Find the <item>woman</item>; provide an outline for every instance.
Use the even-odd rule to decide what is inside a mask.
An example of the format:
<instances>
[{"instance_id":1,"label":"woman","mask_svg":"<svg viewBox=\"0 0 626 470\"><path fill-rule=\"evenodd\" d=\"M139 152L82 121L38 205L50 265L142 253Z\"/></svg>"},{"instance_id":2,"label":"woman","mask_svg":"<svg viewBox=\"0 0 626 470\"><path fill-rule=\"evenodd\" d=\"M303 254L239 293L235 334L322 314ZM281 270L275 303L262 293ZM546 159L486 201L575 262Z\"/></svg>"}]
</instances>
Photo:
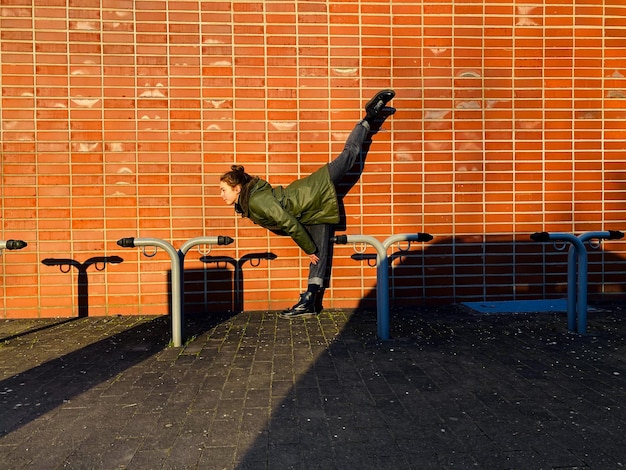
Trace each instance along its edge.
<instances>
[{"instance_id":1,"label":"woman","mask_svg":"<svg viewBox=\"0 0 626 470\"><path fill-rule=\"evenodd\" d=\"M220 190L223 200L229 205L234 205L236 212L275 233L290 236L294 241L309 257L310 261L307 291L300 295L299 301L292 307L283 311L280 317L291 318L319 313L321 309L321 302L316 302L316 297L323 287L325 275L329 264L331 242L330 238L332 227L340 222L340 211L336 188L348 171L352 168L361 152L363 143L371 128L372 123L380 120L396 110L385 106L395 95L394 90L381 90L365 106L366 115L353 129L346 142L344 149L339 156L307 177L297 180L285 187L279 186L273 187L266 181L246 173L243 166L233 165L230 171L223 174L220 180Z\"/></svg>"}]
</instances>

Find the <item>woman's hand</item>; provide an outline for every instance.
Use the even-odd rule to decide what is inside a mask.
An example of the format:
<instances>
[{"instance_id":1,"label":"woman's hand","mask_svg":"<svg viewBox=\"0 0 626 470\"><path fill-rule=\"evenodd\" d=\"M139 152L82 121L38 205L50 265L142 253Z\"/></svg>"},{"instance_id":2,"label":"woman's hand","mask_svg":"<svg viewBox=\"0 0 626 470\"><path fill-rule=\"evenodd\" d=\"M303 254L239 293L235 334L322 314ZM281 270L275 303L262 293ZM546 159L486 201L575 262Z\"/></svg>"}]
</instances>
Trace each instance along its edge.
<instances>
[{"instance_id":1,"label":"woman's hand","mask_svg":"<svg viewBox=\"0 0 626 470\"><path fill-rule=\"evenodd\" d=\"M319 257L315 254L309 254L310 262L314 265L316 265L319 261Z\"/></svg>"}]
</instances>

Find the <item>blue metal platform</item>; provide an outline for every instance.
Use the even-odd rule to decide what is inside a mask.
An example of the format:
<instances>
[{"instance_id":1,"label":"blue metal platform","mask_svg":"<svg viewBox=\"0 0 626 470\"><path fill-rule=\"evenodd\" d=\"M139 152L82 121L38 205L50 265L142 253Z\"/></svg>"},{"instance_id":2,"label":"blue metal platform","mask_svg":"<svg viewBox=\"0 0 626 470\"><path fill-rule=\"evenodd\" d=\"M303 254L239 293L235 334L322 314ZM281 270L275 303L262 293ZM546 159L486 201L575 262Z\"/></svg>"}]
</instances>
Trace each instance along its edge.
<instances>
[{"instance_id":1,"label":"blue metal platform","mask_svg":"<svg viewBox=\"0 0 626 470\"><path fill-rule=\"evenodd\" d=\"M463 305L482 314L505 314L528 313L553 312L567 312L567 303L566 299L541 299L537 300L526 300L473 302L464 302Z\"/></svg>"}]
</instances>

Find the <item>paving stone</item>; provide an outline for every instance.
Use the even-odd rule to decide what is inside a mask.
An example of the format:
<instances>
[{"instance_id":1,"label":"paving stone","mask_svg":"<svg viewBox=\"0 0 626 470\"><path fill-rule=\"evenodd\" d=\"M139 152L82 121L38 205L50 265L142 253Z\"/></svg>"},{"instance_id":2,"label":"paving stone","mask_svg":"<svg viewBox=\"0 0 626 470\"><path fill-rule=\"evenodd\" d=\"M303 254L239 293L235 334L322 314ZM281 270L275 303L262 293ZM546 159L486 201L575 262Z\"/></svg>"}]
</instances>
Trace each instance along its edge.
<instances>
[{"instance_id":1,"label":"paving stone","mask_svg":"<svg viewBox=\"0 0 626 470\"><path fill-rule=\"evenodd\" d=\"M202 433L188 432L180 434L164 457L163 469L192 469L197 468L198 463L205 448L205 438ZM158 465L152 468L160 468Z\"/></svg>"},{"instance_id":2,"label":"paving stone","mask_svg":"<svg viewBox=\"0 0 626 470\"><path fill-rule=\"evenodd\" d=\"M227 470L235 468L235 458L236 446L227 446L221 447L209 446L204 449L198 463L198 468L203 469ZM255 468L264 468L263 466ZM241 460L245 461L245 458Z\"/></svg>"},{"instance_id":3,"label":"paving stone","mask_svg":"<svg viewBox=\"0 0 626 470\"><path fill-rule=\"evenodd\" d=\"M150 449L148 450L139 450L134 454L132 459L128 465L129 468L140 470L149 470L158 468L162 468L167 458L169 451L168 449ZM175 467L178 468L185 468L183 467Z\"/></svg>"},{"instance_id":4,"label":"paving stone","mask_svg":"<svg viewBox=\"0 0 626 470\"><path fill-rule=\"evenodd\" d=\"M623 306L613 305L589 319L590 334L583 337L566 332L564 315L551 314L474 316L452 306L397 310L392 315L392 340L383 343L376 338L376 313L327 310L314 319L283 321L273 312L249 312L216 318L189 317L186 330L194 338L182 348L167 347L170 327L167 317L125 317L35 321L0 321L0 326L0 397L0 468L209 468L240 469L447 468L619 468L626 465L623 431L626 427L626 319Z\"/></svg>"}]
</instances>

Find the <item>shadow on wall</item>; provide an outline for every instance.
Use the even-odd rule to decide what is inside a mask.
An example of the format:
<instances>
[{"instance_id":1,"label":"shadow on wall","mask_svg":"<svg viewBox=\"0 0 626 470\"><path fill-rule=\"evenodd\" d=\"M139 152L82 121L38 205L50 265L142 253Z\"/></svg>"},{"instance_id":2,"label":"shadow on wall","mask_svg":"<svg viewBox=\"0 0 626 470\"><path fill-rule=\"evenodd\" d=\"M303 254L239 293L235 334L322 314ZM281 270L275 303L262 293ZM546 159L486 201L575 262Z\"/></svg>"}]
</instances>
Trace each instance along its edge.
<instances>
[{"instance_id":1,"label":"shadow on wall","mask_svg":"<svg viewBox=\"0 0 626 470\"><path fill-rule=\"evenodd\" d=\"M276 254L269 252L247 254L238 259L226 256L203 256L199 259L206 265L208 269L184 269L184 296L183 300L184 312L188 314L206 314L216 312L222 312L234 314L244 311L245 267L257 268L263 261L270 261L277 258ZM168 272L168 280L170 311L171 313L171 272Z\"/></svg>"},{"instance_id":2,"label":"shadow on wall","mask_svg":"<svg viewBox=\"0 0 626 470\"><path fill-rule=\"evenodd\" d=\"M405 251L392 247L389 253L390 259L389 296L391 307L445 304L468 301L536 299L565 297L567 292L567 251L569 245L564 246L528 241L525 235L516 240L481 235L472 237L438 238L416 250ZM587 244L589 266L588 289L590 300L602 301L625 292L626 259L617 254L597 248L593 249ZM371 310L376 308L376 289L372 289L360 302L358 310ZM355 254L351 256L357 263L368 263L375 270L375 253Z\"/></svg>"},{"instance_id":3,"label":"shadow on wall","mask_svg":"<svg viewBox=\"0 0 626 470\"><path fill-rule=\"evenodd\" d=\"M47 258L42 260L42 264L49 266L57 266L64 273L69 273L72 268L76 268L78 274L77 283L77 299L78 317L83 318L89 316L89 293L88 270L93 265L96 271L104 271L107 264L119 264L123 262L122 258L118 256L96 256L89 259L82 263L73 259L65 258Z\"/></svg>"}]
</instances>

